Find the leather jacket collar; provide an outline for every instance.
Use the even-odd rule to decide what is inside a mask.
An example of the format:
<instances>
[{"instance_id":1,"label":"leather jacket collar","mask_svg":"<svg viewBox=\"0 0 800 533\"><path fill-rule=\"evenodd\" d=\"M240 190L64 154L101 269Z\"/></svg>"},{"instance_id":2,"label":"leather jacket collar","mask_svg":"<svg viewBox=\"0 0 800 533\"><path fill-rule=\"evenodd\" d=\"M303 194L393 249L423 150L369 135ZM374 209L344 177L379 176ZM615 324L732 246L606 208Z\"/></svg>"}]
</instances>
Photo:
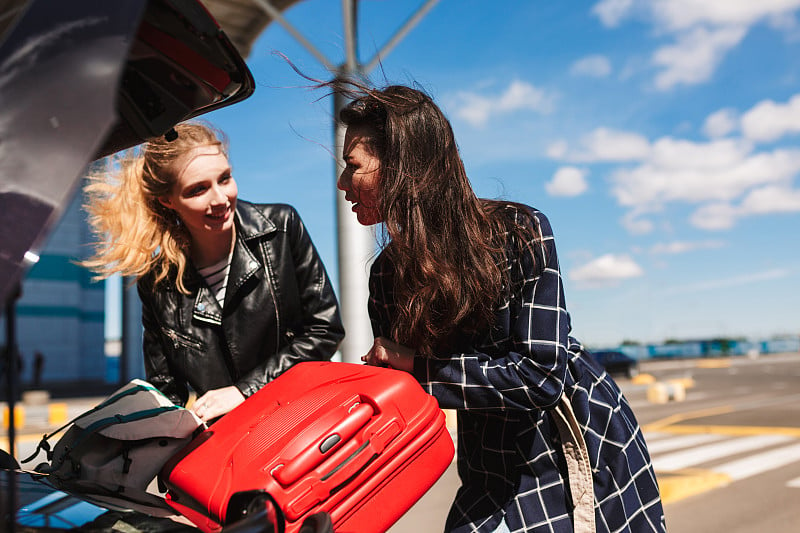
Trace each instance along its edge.
<instances>
[{"instance_id":1,"label":"leather jacket collar","mask_svg":"<svg viewBox=\"0 0 800 533\"><path fill-rule=\"evenodd\" d=\"M235 215L236 236L228 280L228 287L226 293L226 301L233 297L243 284L263 266L246 242L271 234L277 230L276 224L247 201L238 200ZM193 317L198 320L218 325L222 323L223 310L216 298L201 281L201 277L192 265L188 276L189 280L187 285L198 288L193 307Z\"/></svg>"}]
</instances>

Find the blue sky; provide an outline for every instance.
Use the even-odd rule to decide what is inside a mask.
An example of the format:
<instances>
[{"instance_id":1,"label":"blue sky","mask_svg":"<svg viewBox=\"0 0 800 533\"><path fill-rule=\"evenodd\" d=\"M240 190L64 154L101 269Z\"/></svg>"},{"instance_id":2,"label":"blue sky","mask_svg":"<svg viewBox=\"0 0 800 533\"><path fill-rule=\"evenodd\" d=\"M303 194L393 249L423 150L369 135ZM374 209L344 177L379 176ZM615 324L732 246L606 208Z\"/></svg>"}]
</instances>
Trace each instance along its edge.
<instances>
[{"instance_id":1,"label":"blue sky","mask_svg":"<svg viewBox=\"0 0 800 533\"><path fill-rule=\"evenodd\" d=\"M716 336L742 336L756 339L800 332L800 179L800 0L612 0L571 2L440 0L370 76L374 84L416 83L430 93L450 118L472 183L480 196L506 198L536 206L550 218L555 234L574 335L592 348L629 339L646 342ZM307 74L326 80L329 76L319 62L282 27L273 23L259 38L247 60L257 82L257 92L247 101L206 116L230 136L232 162L242 198L258 202L287 202L298 207L334 281L337 275L332 99L312 89L275 52L281 52ZM344 61L340 1L303 0L284 14L334 65ZM359 15L359 56L366 64L423 1L419 0L361 0Z\"/></svg>"}]
</instances>

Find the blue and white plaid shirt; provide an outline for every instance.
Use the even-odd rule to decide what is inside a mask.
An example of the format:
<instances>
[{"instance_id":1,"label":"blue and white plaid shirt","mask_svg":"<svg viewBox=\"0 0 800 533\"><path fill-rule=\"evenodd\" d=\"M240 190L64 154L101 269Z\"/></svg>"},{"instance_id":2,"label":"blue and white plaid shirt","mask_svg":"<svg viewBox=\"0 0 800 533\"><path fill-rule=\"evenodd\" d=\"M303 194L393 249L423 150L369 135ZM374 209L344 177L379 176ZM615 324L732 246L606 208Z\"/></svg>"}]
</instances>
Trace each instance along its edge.
<instances>
[{"instance_id":1,"label":"blue and white plaid shirt","mask_svg":"<svg viewBox=\"0 0 800 533\"><path fill-rule=\"evenodd\" d=\"M493 532L504 518L511 532L573 532L572 507L560 437L551 413L563 393L569 397L588 446L593 474L597 531L664 532L665 524L658 486L640 427L619 388L570 335L571 327L566 307L553 234L548 220L539 210L529 209L540 230L541 240L533 244L536 253L510 254L511 289L498 307L496 325L482 336L473 335L456 353L440 353L431 358L416 357L414 374L425 390L437 398L441 407L458 411L458 470L462 483L448 516L446 530L454 532ZM369 309L374 335L389 338L394 311L391 263L382 253L371 267ZM545 268L534 269L534 254Z\"/></svg>"}]
</instances>

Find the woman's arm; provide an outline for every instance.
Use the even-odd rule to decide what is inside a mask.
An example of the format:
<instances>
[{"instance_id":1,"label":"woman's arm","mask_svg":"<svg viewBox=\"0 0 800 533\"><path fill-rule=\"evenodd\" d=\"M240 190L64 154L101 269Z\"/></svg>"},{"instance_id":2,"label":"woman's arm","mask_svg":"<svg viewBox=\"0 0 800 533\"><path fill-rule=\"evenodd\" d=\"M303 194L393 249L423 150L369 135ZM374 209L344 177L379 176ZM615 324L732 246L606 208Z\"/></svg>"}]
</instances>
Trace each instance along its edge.
<instances>
[{"instance_id":1,"label":"woman's arm","mask_svg":"<svg viewBox=\"0 0 800 533\"><path fill-rule=\"evenodd\" d=\"M137 287L142 304L143 348L145 372L147 381L157 388L177 405L185 406L188 399L188 389L185 382L176 380L170 368L169 362L165 354L164 342L167 342L159 324L156 319L152 307L152 288L140 281Z\"/></svg>"}]
</instances>

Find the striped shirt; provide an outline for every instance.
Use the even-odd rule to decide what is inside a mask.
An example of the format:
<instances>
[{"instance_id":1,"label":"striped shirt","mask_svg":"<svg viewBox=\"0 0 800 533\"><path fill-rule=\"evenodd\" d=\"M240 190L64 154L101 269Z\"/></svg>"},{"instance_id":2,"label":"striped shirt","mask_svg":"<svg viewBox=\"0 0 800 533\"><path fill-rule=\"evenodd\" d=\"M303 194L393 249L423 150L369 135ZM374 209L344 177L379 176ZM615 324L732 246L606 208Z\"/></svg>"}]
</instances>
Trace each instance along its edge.
<instances>
[{"instance_id":1,"label":"striped shirt","mask_svg":"<svg viewBox=\"0 0 800 533\"><path fill-rule=\"evenodd\" d=\"M224 302L228 277L230 271L231 259L230 255L217 263L198 270L199 274L204 278L208 286L222 307Z\"/></svg>"}]
</instances>

